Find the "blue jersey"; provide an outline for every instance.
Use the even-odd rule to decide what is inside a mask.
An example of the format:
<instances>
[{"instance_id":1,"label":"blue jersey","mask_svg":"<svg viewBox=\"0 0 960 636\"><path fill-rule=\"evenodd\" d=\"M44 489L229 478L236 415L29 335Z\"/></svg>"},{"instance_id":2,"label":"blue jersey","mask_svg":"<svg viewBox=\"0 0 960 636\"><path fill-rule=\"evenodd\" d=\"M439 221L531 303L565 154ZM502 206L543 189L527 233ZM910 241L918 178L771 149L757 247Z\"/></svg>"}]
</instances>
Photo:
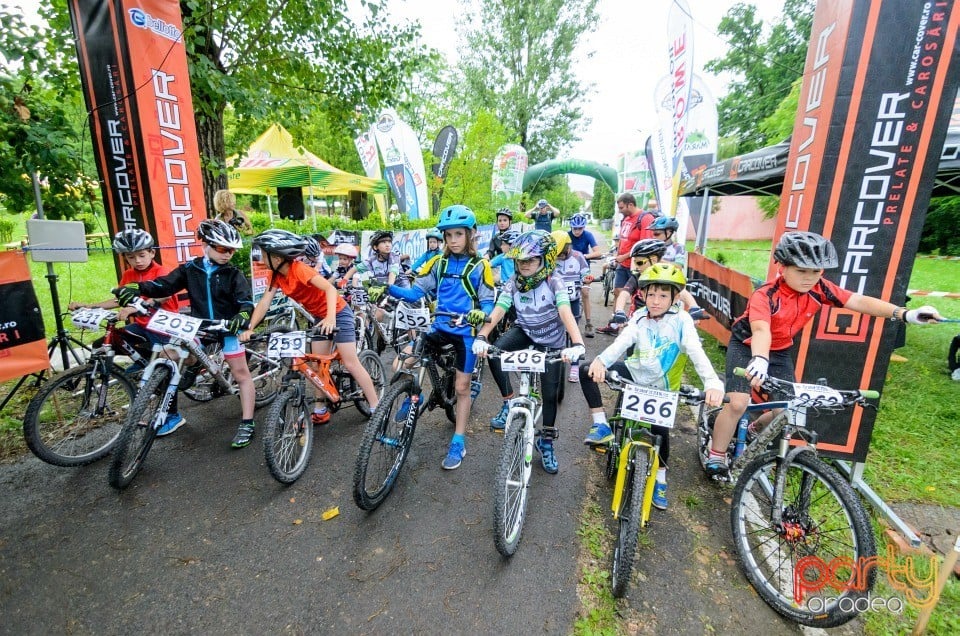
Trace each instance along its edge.
<instances>
[{"instance_id":1,"label":"blue jersey","mask_svg":"<svg viewBox=\"0 0 960 636\"><path fill-rule=\"evenodd\" d=\"M580 237L575 237L572 231L568 231L571 241L572 249L585 255L590 253L592 248L597 245L597 241L591 232L587 230L584 230Z\"/></svg>"},{"instance_id":2,"label":"blue jersey","mask_svg":"<svg viewBox=\"0 0 960 636\"><path fill-rule=\"evenodd\" d=\"M504 283L514 276L515 272L515 263L513 259L507 257L502 253L492 259L490 262L491 268L499 268L500 272L500 281L502 285Z\"/></svg>"}]
</instances>

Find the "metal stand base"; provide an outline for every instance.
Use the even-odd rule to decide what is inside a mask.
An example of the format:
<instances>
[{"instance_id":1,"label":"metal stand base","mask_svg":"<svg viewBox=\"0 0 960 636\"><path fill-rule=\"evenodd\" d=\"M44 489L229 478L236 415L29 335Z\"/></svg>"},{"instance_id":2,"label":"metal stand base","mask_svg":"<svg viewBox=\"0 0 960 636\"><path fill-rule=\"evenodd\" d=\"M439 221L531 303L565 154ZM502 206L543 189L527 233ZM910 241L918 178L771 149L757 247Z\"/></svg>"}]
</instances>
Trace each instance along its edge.
<instances>
[{"instance_id":1,"label":"metal stand base","mask_svg":"<svg viewBox=\"0 0 960 636\"><path fill-rule=\"evenodd\" d=\"M837 465L845 474L854 488L859 491L870 504L881 514L908 540L910 545L915 548L920 546L922 542L920 538L882 499L863 479L864 463L858 462L836 461Z\"/></svg>"}]
</instances>

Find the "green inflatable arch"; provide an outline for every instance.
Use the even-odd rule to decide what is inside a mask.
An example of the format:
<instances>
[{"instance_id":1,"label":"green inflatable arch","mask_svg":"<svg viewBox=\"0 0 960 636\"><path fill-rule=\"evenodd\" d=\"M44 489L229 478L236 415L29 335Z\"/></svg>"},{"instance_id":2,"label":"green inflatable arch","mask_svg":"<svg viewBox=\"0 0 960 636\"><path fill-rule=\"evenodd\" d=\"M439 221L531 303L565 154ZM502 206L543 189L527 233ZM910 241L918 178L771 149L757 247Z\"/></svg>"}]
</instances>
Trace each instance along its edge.
<instances>
[{"instance_id":1,"label":"green inflatable arch","mask_svg":"<svg viewBox=\"0 0 960 636\"><path fill-rule=\"evenodd\" d=\"M594 178L603 182L616 194L618 187L617 171L613 168L596 162L573 159L563 159L543 162L529 167L524 176L523 183L523 190L528 191L535 187L540 180L559 174L574 173Z\"/></svg>"}]
</instances>

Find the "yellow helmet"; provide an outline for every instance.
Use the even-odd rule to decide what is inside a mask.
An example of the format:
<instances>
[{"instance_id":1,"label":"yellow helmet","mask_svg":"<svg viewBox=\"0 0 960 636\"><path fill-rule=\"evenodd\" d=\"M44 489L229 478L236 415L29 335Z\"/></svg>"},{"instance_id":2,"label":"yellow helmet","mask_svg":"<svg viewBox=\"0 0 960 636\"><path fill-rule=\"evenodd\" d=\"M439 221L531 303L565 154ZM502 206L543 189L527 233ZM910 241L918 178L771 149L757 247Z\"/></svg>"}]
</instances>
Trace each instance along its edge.
<instances>
[{"instance_id":1,"label":"yellow helmet","mask_svg":"<svg viewBox=\"0 0 960 636\"><path fill-rule=\"evenodd\" d=\"M657 284L668 285L672 287L678 292L684 288L686 284L686 278L682 270L677 266L673 264L660 264L658 263L651 266L641 273L638 279L638 286L643 289L652 284Z\"/></svg>"},{"instance_id":2,"label":"yellow helmet","mask_svg":"<svg viewBox=\"0 0 960 636\"><path fill-rule=\"evenodd\" d=\"M550 233L556 244L556 252L558 255L562 254L567 246L571 244L571 240L567 231L561 230L556 230Z\"/></svg>"}]
</instances>

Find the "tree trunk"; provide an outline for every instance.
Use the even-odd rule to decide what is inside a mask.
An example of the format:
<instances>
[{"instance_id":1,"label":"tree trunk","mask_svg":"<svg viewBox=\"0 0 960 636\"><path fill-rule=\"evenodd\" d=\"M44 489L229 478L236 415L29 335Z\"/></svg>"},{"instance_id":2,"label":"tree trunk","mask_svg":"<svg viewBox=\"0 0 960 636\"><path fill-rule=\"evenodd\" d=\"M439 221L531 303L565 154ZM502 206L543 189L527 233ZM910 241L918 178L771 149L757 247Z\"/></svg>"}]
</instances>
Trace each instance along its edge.
<instances>
[{"instance_id":1,"label":"tree trunk","mask_svg":"<svg viewBox=\"0 0 960 636\"><path fill-rule=\"evenodd\" d=\"M196 121L199 149L201 158L203 181L203 187L207 216L211 218L215 215L213 208L213 198L216 191L227 187L226 173L224 169L225 147L222 117L214 118L196 116Z\"/></svg>"}]
</instances>

